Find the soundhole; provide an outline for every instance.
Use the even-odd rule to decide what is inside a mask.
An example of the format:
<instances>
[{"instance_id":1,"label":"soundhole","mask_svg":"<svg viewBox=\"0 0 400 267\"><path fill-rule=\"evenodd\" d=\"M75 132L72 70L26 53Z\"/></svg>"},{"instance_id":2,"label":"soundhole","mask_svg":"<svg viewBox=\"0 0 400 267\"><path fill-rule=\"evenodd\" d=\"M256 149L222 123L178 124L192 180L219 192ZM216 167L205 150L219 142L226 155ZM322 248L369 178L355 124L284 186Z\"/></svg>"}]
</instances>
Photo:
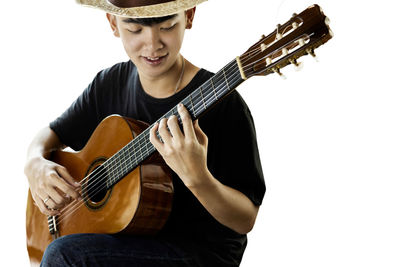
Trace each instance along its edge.
<instances>
[{"instance_id":1,"label":"soundhole","mask_svg":"<svg viewBox=\"0 0 400 267\"><path fill-rule=\"evenodd\" d=\"M107 181L107 177L104 168L105 167L99 166L94 169L94 170L89 176L88 180L87 193L90 200L91 201L96 203L101 201L106 196L107 192L107 187L106 189Z\"/></svg>"},{"instance_id":2,"label":"soundhole","mask_svg":"<svg viewBox=\"0 0 400 267\"><path fill-rule=\"evenodd\" d=\"M91 209L97 210L102 208L107 202L111 195L112 187L108 189L107 183L108 177L106 169L101 165L106 159L101 158L93 162L86 175L86 181L82 185L82 190L84 197L86 206Z\"/></svg>"}]
</instances>

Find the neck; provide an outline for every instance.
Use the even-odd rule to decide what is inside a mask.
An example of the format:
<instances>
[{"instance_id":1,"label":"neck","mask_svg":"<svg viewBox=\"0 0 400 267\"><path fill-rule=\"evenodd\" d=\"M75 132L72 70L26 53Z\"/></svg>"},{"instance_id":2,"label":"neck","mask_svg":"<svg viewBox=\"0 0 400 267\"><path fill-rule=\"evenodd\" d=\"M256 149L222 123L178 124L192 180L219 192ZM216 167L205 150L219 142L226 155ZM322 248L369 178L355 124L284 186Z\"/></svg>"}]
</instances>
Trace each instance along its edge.
<instances>
[{"instance_id":1,"label":"neck","mask_svg":"<svg viewBox=\"0 0 400 267\"><path fill-rule=\"evenodd\" d=\"M185 86L184 79L186 82L186 71L187 67L185 66L184 61L186 59L179 55L173 66L165 73L159 76L155 77L151 77L147 76L139 71L139 75L142 86L145 92L151 96L157 98L166 98L174 94Z\"/></svg>"}]
</instances>

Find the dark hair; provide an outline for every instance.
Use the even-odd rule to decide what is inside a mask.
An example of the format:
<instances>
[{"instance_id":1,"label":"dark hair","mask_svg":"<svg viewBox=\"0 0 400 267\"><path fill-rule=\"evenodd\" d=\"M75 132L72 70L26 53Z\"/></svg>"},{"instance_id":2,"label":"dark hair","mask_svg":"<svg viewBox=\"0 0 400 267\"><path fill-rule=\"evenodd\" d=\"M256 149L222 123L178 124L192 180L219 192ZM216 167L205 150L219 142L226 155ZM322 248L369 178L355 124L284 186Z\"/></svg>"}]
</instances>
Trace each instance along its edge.
<instances>
[{"instance_id":1,"label":"dark hair","mask_svg":"<svg viewBox=\"0 0 400 267\"><path fill-rule=\"evenodd\" d=\"M129 23L134 23L139 24L143 26L151 26L155 24L158 24L175 17L178 14L173 14L175 15L171 15L160 17L142 18L127 18L123 19L124 22Z\"/></svg>"}]
</instances>

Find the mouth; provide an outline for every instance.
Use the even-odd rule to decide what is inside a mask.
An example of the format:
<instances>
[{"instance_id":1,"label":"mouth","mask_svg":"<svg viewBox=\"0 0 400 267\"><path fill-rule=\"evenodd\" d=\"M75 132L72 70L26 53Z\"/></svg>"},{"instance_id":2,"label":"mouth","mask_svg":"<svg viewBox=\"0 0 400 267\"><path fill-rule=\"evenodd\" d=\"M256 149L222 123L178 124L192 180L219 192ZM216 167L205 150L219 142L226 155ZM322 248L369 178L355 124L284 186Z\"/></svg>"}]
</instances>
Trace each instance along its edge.
<instances>
[{"instance_id":1,"label":"mouth","mask_svg":"<svg viewBox=\"0 0 400 267\"><path fill-rule=\"evenodd\" d=\"M142 57L146 63L154 66L157 65L161 64L168 55L167 53L166 55L162 56L154 57L146 56L142 56Z\"/></svg>"}]
</instances>

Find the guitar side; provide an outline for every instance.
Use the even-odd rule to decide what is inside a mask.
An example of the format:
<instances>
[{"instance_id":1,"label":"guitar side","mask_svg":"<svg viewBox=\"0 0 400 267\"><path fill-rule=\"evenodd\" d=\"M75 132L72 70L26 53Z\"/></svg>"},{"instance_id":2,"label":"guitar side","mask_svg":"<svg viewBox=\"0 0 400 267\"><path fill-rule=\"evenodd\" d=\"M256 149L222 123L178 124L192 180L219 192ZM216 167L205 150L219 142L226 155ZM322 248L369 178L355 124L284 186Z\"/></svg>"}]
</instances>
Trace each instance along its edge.
<instances>
[{"instance_id":1,"label":"guitar side","mask_svg":"<svg viewBox=\"0 0 400 267\"><path fill-rule=\"evenodd\" d=\"M171 172L159 154L155 153L108 190L98 199L84 198L84 204L73 201L68 208L63 209L61 215L57 216L57 231L60 236L76 233L106 233L153 234L162 228L168 217L171 208L173 191ZM81 151L77 152L56 151L52 156L52 160L67 168L71 175L79 182L103 163L106 159L110 158L148 126L144 123L114 115L103 120L96 129L86 145ZM49 231L48 217L42 214L34 203L29 190L26 214L27 247L32 267L39 265L45 249L51 242L53 238ZM85 189L82 185L82 192L84 196Z\"/></svg>"}]
</instances>

